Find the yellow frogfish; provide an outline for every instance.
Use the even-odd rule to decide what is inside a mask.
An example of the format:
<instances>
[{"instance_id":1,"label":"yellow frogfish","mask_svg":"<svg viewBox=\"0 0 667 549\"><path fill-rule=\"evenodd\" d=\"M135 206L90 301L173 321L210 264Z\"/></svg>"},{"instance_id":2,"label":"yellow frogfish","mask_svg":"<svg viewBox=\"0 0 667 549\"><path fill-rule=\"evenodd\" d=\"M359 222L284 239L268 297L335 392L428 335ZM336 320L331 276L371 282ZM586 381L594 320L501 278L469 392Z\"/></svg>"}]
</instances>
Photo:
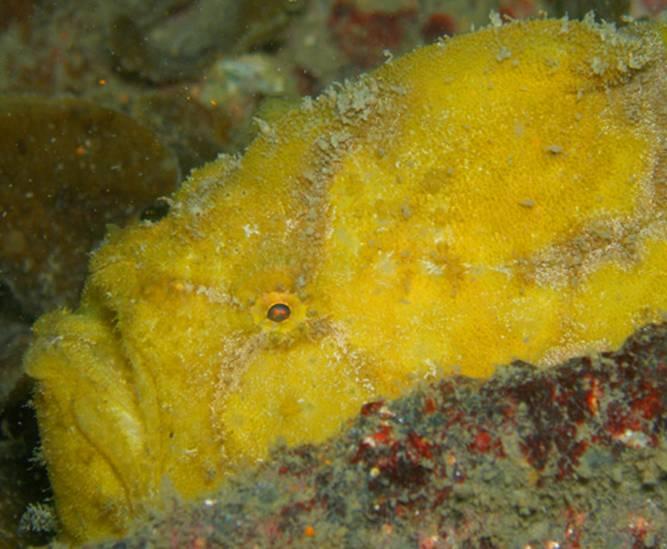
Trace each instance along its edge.
<instances>
[{"instance_id":1,"label":"yellow frogfish","mask_svg":"<svg viewBox=\"0 0 667 549\"><path fill-rule=\"evenodd\" d=\"M333 435L371 399L396 397L422 380L454 373L476 377L490 376L497 365L520 359L545 366L574 355L615 347L642 324L662 319L667 306L667 53L660 27L635 24L620 30L586 21L538 20L490 27L413 51L352 82L334 85L315 100L308 98L273 122L259 121L260 133L242 157L225 156L195 171L170 200L170 213L162 219L111 231L91 259L89 278L77 311L54 311L36 322L34 342L25 359L26 371L38 381L34 399L63 538L73 543L121 535L137 520L175 495L190 500L214 491L230 473L266 458L274 444L318 443Z\"/></svg>"}]
</instances>

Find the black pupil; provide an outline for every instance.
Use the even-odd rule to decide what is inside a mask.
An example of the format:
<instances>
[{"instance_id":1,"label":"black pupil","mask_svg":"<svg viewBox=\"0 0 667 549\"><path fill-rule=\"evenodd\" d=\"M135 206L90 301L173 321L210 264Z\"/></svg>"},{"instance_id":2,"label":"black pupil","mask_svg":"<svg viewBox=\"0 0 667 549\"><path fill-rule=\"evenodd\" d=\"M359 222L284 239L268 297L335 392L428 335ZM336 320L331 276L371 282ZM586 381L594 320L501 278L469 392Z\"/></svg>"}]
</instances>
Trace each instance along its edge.
<instances>
[{"instance_id":1,"label":"black pupil","mask_svg":"<svg viewBox=\"0 0 667 549\"><path fill-rule=\"evenodd\" d=\"M276 303L269 308L267 313L267 317L271 320L275 322L281 322L285 320L290 316L291 312L289 306L283 303Z\"/></svg>"}]
</instances>

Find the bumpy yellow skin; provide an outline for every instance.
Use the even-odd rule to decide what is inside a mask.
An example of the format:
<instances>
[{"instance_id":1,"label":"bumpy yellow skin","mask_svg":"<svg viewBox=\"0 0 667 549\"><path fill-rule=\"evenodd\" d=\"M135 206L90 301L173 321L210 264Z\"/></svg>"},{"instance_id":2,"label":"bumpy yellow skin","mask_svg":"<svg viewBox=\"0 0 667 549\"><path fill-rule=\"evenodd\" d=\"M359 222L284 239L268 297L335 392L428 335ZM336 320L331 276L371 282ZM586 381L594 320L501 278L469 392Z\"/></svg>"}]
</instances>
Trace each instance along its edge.
<instances>
[{"instance_id":1,"label":"bumpy yellow skin","mask_svg":"<svg viewBox=\"0 0 667 549\"><path fill-rule=\"evenodd\" d=\"M659 319L667 307L665 51L659 32L637 27L623 33L586 23L545 20L494 27L415 51L353 83L338 86L268 125L240 159L224 157L196 171L174 198L170 214L163 220L113 232L92 259L90 277L79 310L50 313L36 324L36 340L25 361L28 370L39 382L35 400L64 539L79 541L120 534L147 510L177 494L190 499L212 491L230 471L266 458L273 444L317 443L332 435L370 399L396 396L420 380L454 372L479 377L491 375L496 365L519 359L546 365L574 354L617 346L640 324ZM266 317L274 303L287 304L292 315L280 323Z\"/></svg>"}]
</instances>

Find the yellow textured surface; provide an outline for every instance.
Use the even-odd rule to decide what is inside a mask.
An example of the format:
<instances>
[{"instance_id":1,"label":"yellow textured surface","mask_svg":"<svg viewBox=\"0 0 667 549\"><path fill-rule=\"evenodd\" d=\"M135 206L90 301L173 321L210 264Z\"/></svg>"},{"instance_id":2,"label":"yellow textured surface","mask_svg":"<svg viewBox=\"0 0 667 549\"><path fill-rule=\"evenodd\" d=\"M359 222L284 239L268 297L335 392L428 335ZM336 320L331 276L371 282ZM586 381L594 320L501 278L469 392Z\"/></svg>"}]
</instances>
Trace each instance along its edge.
<instances>
[{"instance_id":1,"label":"yellow textured surface","mask_svg":"<svg viewBox=\"0 0 667 549\"><path fill-rule=\"evenodd\" d=\"M664 45L657 31L640 27L620 32L586 23L538 21L491 28L415 51L352 83L341 84L263 128L242 159L225 157L196 171L175 197L168 217L112 233L93 257L88 284L79 311L50 313L36 324L37 338L26 359L27 370L40 381L35 399L64 539L79 541L119 534L148 507L157 507L175 491L190 499L214 489L229 472L264 458L279 439L289 444L323 441L372 398L397 396L418 381L453 372L480 377L516 358L547 365L571 355L616 346L640 324L659 319L667 307L665 63ZM292 315L281 323L268 319L267 312L275 302L287 305Z\"/></svg>"}]
</instances>

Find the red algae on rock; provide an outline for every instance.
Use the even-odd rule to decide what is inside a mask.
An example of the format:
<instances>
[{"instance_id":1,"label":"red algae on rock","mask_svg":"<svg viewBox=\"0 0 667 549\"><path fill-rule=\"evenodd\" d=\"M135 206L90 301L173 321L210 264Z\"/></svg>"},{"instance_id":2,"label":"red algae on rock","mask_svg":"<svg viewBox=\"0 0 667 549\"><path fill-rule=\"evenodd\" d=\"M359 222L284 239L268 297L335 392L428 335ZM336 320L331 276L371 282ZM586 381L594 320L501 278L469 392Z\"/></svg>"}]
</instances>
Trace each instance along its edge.
<instances>
[{"instance_id":1,"label":"red algae on rock","mask_svg":"<svg viewBox=\"0 0 667 549\"><path fill-rule=\"evenodd\" d=\"M318 546L457 547L646 547L667 544L667 324L648 326L631 337L618 351L575 358L546 371L520 361L502 368L485 383L459 377L423 385L396 401L367 403L343 434L322 445L278 449L267 464L231 480L227 486L195 506L174 502L174 510L147 523L125 540L88 547L139 548L147 544L212 547L255 546L301 546L310 540Z\"/></svg>"}]
</instances>

